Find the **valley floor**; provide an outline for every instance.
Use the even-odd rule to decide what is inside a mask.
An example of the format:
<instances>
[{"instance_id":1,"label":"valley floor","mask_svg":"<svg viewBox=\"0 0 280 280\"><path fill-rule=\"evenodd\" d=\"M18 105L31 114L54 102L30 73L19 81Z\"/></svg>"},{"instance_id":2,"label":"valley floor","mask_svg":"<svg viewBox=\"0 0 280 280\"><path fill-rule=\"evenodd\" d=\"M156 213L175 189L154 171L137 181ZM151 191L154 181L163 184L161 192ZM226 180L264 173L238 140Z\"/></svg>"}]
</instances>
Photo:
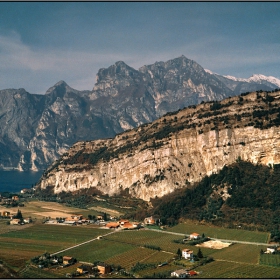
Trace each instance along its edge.
<instances>
[{"instance_id":1,"label":"valley floor","mask_svg":"<svg viewBox=\"0 0 280 280\"><path fill-rule=\"evenodd\" d=\"M27 225L7 225L5 218L0 220L0 258L4 265L20 278L65 278L67 273L74 273L82 263L92 263L100 261L124 268L106 276L110 278L130 278L135 277L140 278L163 277L170 278L171 272L182 268L195 271L199 274L191 277L195 278L280 278L280 254L261 254L261 250L266 251L268 246L269 234L264 232L256 232L239 229L229 229L196 224L190 221L186 222L165 230L154 230L152 226L137 230L122 230L106 229L96 225L85 225L71 226L46 224L42 223L44 214L57 211L64 214L80 213L84 215L93 211L66 207L57 203L30 201L27 206L21 209L22 213L32 217L35 222ZM78 260L77 264L62 268L39 268L30 262L31 258L46 253L71 256ZM181 241L192 232L202 233L214 240L222 239L232 243L228 247L217 249L185 244ZM186 248L193 250L195 256L200 248L204 258L194 262L182 259L176 259L178 249L182 250ZM211 262L201 265L206 258L214 258ZM165 265L157 266L164 263Z\"/></svg>"}]
</instances>

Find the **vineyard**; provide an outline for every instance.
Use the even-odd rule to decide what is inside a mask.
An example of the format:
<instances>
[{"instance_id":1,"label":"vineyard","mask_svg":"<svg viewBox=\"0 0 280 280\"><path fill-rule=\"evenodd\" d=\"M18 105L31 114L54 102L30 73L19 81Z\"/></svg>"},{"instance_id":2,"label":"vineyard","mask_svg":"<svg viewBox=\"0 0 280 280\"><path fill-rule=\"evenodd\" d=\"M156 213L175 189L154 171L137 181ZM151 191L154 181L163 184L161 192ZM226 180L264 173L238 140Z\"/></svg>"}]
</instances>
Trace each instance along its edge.
<instances>
[{"instance_id":1,"label":"vineyard","mask_svg":"<svg viewBox=\"0 0 280 280\"><path fill-rule=\"evenodd\" d=\"M207 236L214 238L231 240L252 242L267 243L269 238L269 233L265 232L250 231L246 230L238 229L230 229L226 228L216 227L212 225L206 225L195 223L191 221L186 221L185 223L181 223L167 230L169 231L187 234L191 234L192 232L196 232L201 234L203 233Z\"/></svg>"},{"instance_id":2,"label":"vineyard","mask_svg":"<svg viewBox=\"0 0 280 280\"><path fill-rule=\"evenodd\" d=\"M214 261L204 266L199 269L200 271L199 278L262 278L260 279L269 278L280 278L280 268L269 267L269 266L258 265L239 263L224 261Z\"/></svg>"},{"instance_id":3,"label":"vineyard","mask_svg":"<svg viewBox=\"0 0 280 280\"><path fill-rule=\"evenodd\" d=\"M261 254L260 257L260 264L266 265L279 267L280 269L280 254Z\"/></svg>"},{"instance_id":4,"label":"vineyard","mask_svg":"<svg viewBox=\"0 0 280 280\"><path fill-rule=\"evenodd\" d=\"M234 262L245 263L254 264L258 264L260 252L260 250L264 248L263 246L252 245L242 244L234 244L223 250L218 250L214 253L210 255L216 260L222 260Z\"/></svg>"},{"instance_id":5,"label":"vineyard","mask_svg":"<svg viewBox=\"0 0 280 280\"><path fill-rule=\"evenodd\" d=\"M162 248L162 250L176 254L178 248L182 249L187 248L194 250L195 253L198 249L197 247L183 244L175 243L174 240L181 238L182 240L182 236L177 236L173 234L163 233L165 232L159 232L147 230L143 230L139 231L122 231L112 235L106 237L106 239L121 243L126 243L135 245L139 246L150 245ZM203 248L203 253L208 254L212 253L216 250L209 248Z\"/></svg>"},{"instance_id":6,"label":"vineyard","mask_svg":"<svg viewBox=\"0 0 280 280\"><path fill-rule=\"evenodd\" d=\"M127 244L121 244L121 245L115 242L110 241L101 239L102 240L96 240L87 244L71 249L67 251L67 255L75 256L78 260L87 262L104 261L116 255L117 255L127 252L125 251L129 251L134 248L134 246Z\"/></svg>"}]
</instances>

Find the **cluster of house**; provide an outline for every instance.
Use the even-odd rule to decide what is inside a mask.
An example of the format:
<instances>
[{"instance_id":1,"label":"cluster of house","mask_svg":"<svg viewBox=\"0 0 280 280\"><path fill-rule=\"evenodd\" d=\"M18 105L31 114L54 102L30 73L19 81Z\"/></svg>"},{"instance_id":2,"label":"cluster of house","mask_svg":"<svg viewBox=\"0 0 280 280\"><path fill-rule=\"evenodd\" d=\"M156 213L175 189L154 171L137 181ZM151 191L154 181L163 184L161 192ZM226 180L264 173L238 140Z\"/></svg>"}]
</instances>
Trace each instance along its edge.
<instances>
[{"instance_id":1,"label":"cluster of house","mask_svg":"<svg viewBox=\"0 0 280 280\"><path fill-rule=\"evenodd\" d=\"M32 221L32 219L30 217L21 219L13 218L18 214L16 213L12 213L8 211L4 211L1 213L0 214L2 214L2 218L3 217L10 219L10 223L11 225L15 225L31 223Z\"/></svg>"},{"instance_id":2,"label":"cluster of house","mask_svg":"<svg viewBox=\"0 0 280 280\"><path fill-rule=\"evenodd\" d=\"M110 222L105 225L105 227L112 229L122 228L123 229L139 229L141 227L141 223L137 222L131 222L128 220L122 219L118 220L120 221Z\"/></svg>"},{"instance_id":3,"label":"cluster of house","mask_svg":"<svg viewBox=\"0 0 280 280\"><path fill-rule=\"evenodd\" d=\"M128 220L124 219L117 220L114 216L110 216L110 221L104 221L103 219L103 215L99 215L95 218L98 220L94 223L111 229L119 229L117 228L124 229L138 229L142 227L142 224L138 222L132 222ZM84 218L83 215L79 214L74 214L70 216L69 217L60 219L52 220L47 220L46 223L52 224L56 223L60 223L68 225L86 224L89 223L94 222L92 221ZM150 217L145 219L144 224L154 224L154 220ZM147 222L146 219L150 219Z\"/></svg>"},{"instance_id":4,"label":"cluster of house","mask_svg":"<svg viewBox=\"0 0 280 280\"><path fill-rule=\"evenodd\" d=\"M198 274L197 272L193 270L180 269L175 271L174 270L171 274L171 277L182 278L190 278L188 277L194 276Z\"/></svg>"},{"instance_id":5,"label":"cluster of house","mask_svg":"<svg viewBox=\"0 0 280 280\"><path fill-rule=\"evenodd\" d=\"M105 275L111 272L112 271L112 267L109 265L103 262L99 262L96 267L98 271L98 274ZM79 274L84 274L92 272L94 268L94 266L89 264L82 264L76 268L76 272ZM74 264L76 260L73 257L69 256L63 256L63 266L68 266Z\"/></svg>"},{"instance_id":6,"label":"cluster of house","mask_svg":"<svg viewBox=\"0 0 280 280\"><path fill-rule=\"evenodd\" d=\"M19 196L15 195L10 198L6 197L5 197L0 194L0 202L3 204L9 205L13 203L14 202L18 202L19 200Z\"/></svg>"}]
</instances>

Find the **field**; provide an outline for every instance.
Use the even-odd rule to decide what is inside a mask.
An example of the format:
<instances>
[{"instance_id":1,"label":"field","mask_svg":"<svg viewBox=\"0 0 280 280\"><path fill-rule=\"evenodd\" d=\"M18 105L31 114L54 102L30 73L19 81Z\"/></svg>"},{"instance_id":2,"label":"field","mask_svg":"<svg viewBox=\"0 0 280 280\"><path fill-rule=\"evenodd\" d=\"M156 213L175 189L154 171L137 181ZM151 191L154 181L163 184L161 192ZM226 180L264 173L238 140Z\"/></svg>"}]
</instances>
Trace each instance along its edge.
<instances>
[{"instance_id":1,"label":"field","mask_svg":"<svg viewBox=\"0 0 280 280\"><path fill-rule=\"evenodd\" d=\"M169 229L169 231L187 234L192 234L190 233L196 232L200 234L204 233L206 237L207 236L214 238L231 240L240 241L257 242L262 243L267 243L269 239L269 233L265 232L250 231L246 230L238 229L231 229L212 226L195 223L191 221L186 221L185 223L181 223Z\"/></svg>"},{"instance_id":2,"label":"field","mask_svg":"<svg viewBox=\"0 0 280 280\"><path fill-rule=\"evenodd\" d=\"M31 258L46 252L54 253L92 239L102 234L102 239L93 241L68 250L60 254L74 256L78 261L87 262L103 261L109 264L119 265L129 272L133 266L138 263L144 266L133 274L138 277L159 276L165 274L169 276L170 272L182 268L192 268L201 273L196 278L279 278L280 274L279 259L280 255L259 254L261 250L266 250L266 246L235 243L226 248L218 249L200 247L204 257L213 257L214 261L198 267L196 262L192 264L189 260L173 261L178 249L190 248L197 255L198 247L174 242L174 240L181 240L185 237L175 232L186 234L196 232L218 238L255 242L267 242L268 233L252 232L238 229L234 230L203 225L196 225L192 223L181 224L169 229L173 234L164 231L142 230L108 230L94 225L82 226L71 226L56 224L42 224L42 217L48 213L52 212L56 214L61 213L65 214L76 213L85 215L89 213L93 214L94 209L84 210L66 207L60 204L48 202L39 203L35 202L28 202L28 207L21 208L23 214L35 218L35 223L21 226L7 225L6 220L0 220L0 259L9 267L19 273L20 278L64 278L66 273L73 273L79 264L63 268L47 270L29 266ZM166 261L167 265L161 267L157 265ZM160 251L151 249L151 247L161 247ZM111 231L111 235L103 236ZM114 276L123 278L118 274Z\"/></svg>"},{"instance_id":3,"label":"field","mask_svg":"<svg viewBox=\"0 0 280 280\"><path fill-rule=\"evenodd\" d=\"M260 279L269 278L275 278L279 279L280 275L280 268L275 268L267 266L261 265L246 264L242 263L222 261L217 260L199 268L199 278L221 278L219 279L226 278L262 278Z\"/></svg>"},{"instance_id":4,"label":"field","mask_svg":"<svg viewBox=\"0 0 280 280\"><path fill-rule=\"evenodd\" d=\"M56 225L37 224L28 227L22 226L13 226L13 229L17 228L21 230L13 230L13 231L0 234L0 244L1 260L8 264L11 267L17 270L25 266L26 262L30 260L33 257L41 254L45 252L54 253L60 250L91 239L106 232L107 230L95 228L88 226L68 226Z\"/></svg>"},{"instance_id":5,"label":"field","mask_svg":"<svg viewBox=\"0 0 280 280\"><path fill-rule=\"evenodd\" d=\"M280 254L261 254L260 259L260 264L272 266L276 266L280 268Z\"/></svg>"}]
</instances>

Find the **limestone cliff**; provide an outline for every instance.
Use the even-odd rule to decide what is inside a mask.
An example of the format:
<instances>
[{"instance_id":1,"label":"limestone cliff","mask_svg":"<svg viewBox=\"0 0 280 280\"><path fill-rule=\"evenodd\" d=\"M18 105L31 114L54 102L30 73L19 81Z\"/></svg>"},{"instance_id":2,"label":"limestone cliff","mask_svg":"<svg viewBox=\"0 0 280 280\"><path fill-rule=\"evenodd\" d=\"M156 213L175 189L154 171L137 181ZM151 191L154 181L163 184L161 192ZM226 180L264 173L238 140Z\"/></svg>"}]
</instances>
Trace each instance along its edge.
<instances>
[{"instance_id":1,"label":"limestone cliff","mask_svg":"<svg viewBox=\"0 0 280 280\"><path fill-rule=\"evenodd\" d=\"M36 186L43 189L49 186L54 187L54 193L72 191L84 188L95 187L106 194L112 195L127 187L131 195L147 201L156 196L160 197L171 192L175 189L184 187L190 183L197 182L205 176L221 170L223 166L235 162L238 158L255 163L271 165L280 163L280 92L254 92L240 96L232 97L219 102L208 102L186 108L173 113L169 113L153 122L119 134L114 138L91 141L78 142L58 160L48 168Z\"/></svg>"}]
</instances>

